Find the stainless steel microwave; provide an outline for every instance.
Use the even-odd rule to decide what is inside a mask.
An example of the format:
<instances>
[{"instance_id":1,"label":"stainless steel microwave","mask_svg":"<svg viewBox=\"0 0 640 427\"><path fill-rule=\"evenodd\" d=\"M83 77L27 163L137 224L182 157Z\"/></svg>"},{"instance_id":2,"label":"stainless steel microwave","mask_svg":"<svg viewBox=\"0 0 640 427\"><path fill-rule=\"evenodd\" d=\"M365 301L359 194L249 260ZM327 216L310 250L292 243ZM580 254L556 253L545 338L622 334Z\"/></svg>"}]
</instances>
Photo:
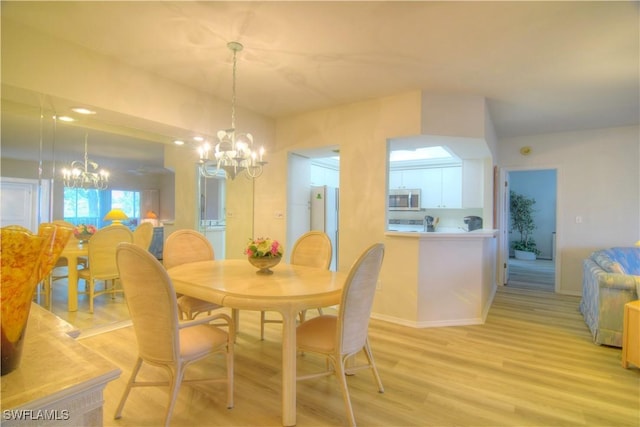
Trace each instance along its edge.
<instances>
[{"instance_id":1,"label":"stainless steel microwave","mask_svg":"<svg viewBox=\"0 0 640 427\"><path fill-rule=\"evenodd\" d=\"M420 210L421 204L421 189L390 189L388 199L388 210Z\"/></svg>"}]
</instances>

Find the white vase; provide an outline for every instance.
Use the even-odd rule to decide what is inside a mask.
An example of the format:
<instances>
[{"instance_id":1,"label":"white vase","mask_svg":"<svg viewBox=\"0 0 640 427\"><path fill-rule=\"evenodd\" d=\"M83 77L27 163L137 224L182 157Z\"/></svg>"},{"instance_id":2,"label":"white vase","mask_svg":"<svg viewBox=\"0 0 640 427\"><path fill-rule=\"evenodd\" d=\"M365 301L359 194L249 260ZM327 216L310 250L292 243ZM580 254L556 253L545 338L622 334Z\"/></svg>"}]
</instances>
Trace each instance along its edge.
<instances>
[{"instance_id":1,"label":"white vase","mask_svg":"<svg viewBox=\"0 0 640 427\"><path fill-rule=\"evenodd\" d=\"M533 252L523 251L519 250L515 250L515 258L521 260L535 260L537 255Z\"/></svg>"}]
</instances>

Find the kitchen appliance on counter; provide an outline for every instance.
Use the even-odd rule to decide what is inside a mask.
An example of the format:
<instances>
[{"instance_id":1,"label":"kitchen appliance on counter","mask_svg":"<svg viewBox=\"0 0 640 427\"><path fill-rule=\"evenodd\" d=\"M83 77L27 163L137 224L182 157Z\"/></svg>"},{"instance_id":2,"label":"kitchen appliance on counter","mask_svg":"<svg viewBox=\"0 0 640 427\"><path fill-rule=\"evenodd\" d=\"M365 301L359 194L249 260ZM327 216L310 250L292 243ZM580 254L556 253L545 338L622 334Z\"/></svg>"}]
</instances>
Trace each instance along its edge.
<instances>
[{"instance_id":1,"label":"kitchen appliance on counter","mask_svg":"<svg viewBox=\"0 0 640 427\"><path fill-rule=\"evenodd\" d=\"M472 231L480 229L484 228L483 227L483 225L482 218L478 216L468 216L464 217L464 223L468 225L468 231Z\"/></svg>"},{"instance_id":2,"label":"kitchen appliance on counter","mask_svg":"<svg viewBox=\"0 0 640 427\"><path fill-rule=\"evenodd\" d=\"M427 232L435 232L435 229L439 221L439 217L435 217L428 215L424 217L424 231Z\"/></svg>"}]
</instances>

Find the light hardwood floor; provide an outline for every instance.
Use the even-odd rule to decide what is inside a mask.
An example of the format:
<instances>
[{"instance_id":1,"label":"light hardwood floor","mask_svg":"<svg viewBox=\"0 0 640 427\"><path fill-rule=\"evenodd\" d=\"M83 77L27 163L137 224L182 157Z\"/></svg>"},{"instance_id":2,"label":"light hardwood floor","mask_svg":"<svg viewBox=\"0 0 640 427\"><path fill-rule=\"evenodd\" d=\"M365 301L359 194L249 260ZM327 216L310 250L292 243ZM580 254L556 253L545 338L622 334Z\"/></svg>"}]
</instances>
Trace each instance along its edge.
<instances>
[{"instance_id":1,"label":"light hardwood floor","mask_svg":"<svg viewBox=\"0 0 640 427\"><path fill-rule=\"evenodd\" d=\"M418 329L372 320L370 327L371 344L386 392L379 395L370 372L362 371L348 379L357 423L364 426L640 426L640 370L621 368L621 349L594 345L578 309L579 298L523 289L500 287L485 325ZM280 426L280 324L266 325L265 340L260 342L259 312L241 312L241 323L235 350L235 408L225 409L225 391L222 385L183 385L172 420L173 426ZM104 421L106 426L154 426L161 424L168 395L166 388L133 389L121 420L113 420L113 414L136 358L136 341L131 327L125 327L79 340L106 357L122 369L122 377L106 386ZM298 383L297 420L299 426L339 426L347 424L340 389L333 377L327 377ZM186 375L195 376L204 371L222 372L222 358L214 358L194 365ZM323 367L325 362L309 353L298 358L299 373ZM161 373L152 367L143 370L144 378L160 377Z\"/></svg>"},{"instance_id":2,"label":"light hardwood floor","mask_svg":"<svg viewBox=\"0 0 640 427\"><path fill-rule=\"evenodd\" d=\"M508 259L509 269L509 277L507 286L527 289L538 290L554 291L555 283L555 261L551 260L536 259L531 261L525 260L520 260L513 258Z\"/></svg>"}]
</instances>

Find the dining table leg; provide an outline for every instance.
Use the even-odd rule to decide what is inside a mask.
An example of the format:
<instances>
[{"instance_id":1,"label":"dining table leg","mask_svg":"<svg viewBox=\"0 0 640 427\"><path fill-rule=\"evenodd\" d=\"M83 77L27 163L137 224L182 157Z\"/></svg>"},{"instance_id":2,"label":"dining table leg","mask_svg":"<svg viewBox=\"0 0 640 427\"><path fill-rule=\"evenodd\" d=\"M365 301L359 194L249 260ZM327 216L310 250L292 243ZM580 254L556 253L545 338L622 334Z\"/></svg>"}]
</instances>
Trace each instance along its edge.
<instances>
[{"instance_id":1,"label":"dining table leg","mask_svg":"<svg viewBox=\"0 0 640 427\"><path fill-rule=\"evenodd\" d=\"M73 256L69 256L67 259L68 273L68 311L72 312L77 311L78 307L78 274L77 267L78 263L77 257Z\"/></svg>"},{"instance_id":2,"label":"dining table leg","mask_svg":"<svg viewBox=\"0 0 640 427\"><path fill-rule=\"evenodd\" d=\"M297 353L296 348L296 321L298 310L288 307L280 311L283 317L283 330L282 353L282 416L283 426L292 426L296 425L296 358Z\"/></svg>"}]
</instances>

